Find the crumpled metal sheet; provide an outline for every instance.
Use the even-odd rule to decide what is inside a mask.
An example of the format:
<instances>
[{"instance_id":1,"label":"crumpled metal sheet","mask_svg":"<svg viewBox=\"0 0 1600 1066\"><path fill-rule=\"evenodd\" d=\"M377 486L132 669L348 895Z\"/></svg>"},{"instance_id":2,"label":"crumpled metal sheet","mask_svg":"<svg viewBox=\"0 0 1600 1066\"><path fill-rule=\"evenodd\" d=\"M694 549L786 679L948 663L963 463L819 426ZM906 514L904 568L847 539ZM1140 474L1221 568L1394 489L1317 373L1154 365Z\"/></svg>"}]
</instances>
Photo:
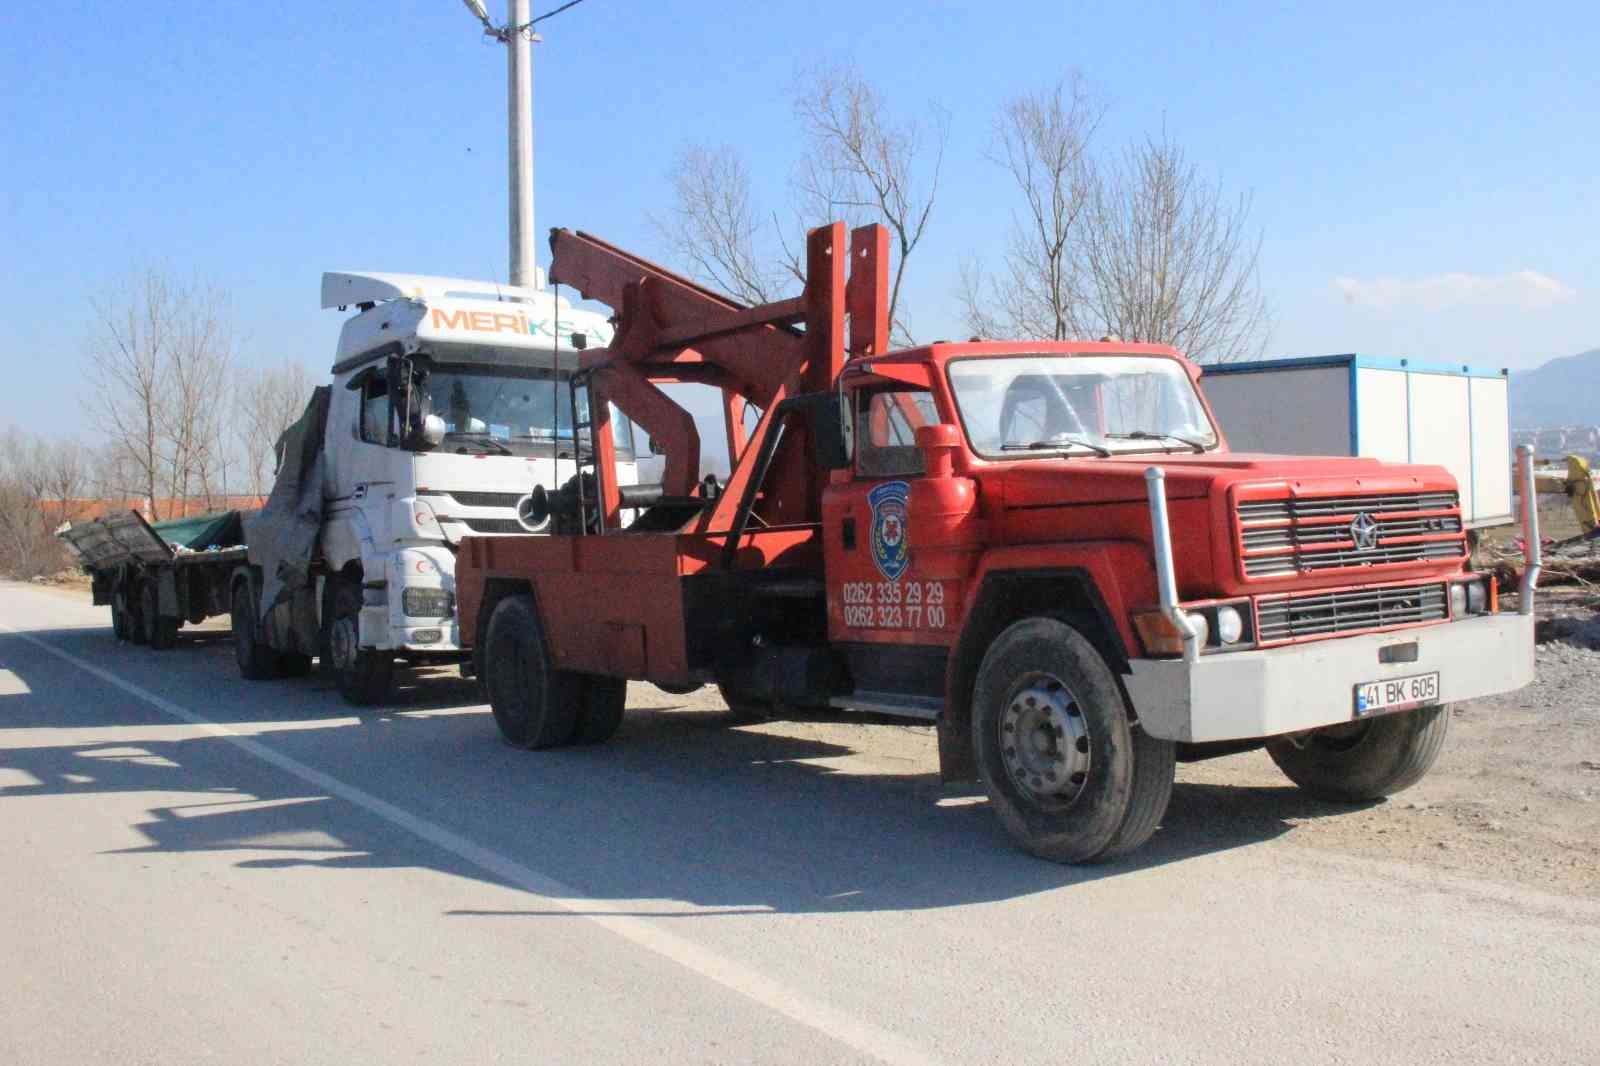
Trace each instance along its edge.
<instances>
[{"instance_id":1,"label":"crumpled metal sheet","mask_svg":"<svg viewBox=\"0 0 1600 1066\"><path fill-rule=\"evenodd\" d=\"M249 563L259 568L262 580L260 610L262 619L276 606L312 583L310 571L323 518L325 469L324 439L331 392L330 386L316 387L301 418L287 429L277 442L278 470L274 486L261 512L245 521Z\"/></svg>"}]
</instances>

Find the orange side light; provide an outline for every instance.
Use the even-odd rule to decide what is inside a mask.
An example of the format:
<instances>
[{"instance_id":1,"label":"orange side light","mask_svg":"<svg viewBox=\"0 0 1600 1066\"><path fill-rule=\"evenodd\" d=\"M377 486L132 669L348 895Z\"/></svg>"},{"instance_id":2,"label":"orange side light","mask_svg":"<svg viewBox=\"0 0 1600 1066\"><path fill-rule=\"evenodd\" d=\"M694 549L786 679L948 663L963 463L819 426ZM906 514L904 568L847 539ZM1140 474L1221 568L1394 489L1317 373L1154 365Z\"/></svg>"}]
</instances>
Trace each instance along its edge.
<instances>
[{"instance_id":1,"label":"orange side light","mask_svg":"<svg viewBox=\"0 0 1600 1066\"><path fill-rule=\"evenodd\" d=\"M1141 642L1148 655L1155 656L1180 656L1183 652L1183 636L1161 610L1155 609L1135 612L1132 619Z\"/></svg>"}]
</instances>

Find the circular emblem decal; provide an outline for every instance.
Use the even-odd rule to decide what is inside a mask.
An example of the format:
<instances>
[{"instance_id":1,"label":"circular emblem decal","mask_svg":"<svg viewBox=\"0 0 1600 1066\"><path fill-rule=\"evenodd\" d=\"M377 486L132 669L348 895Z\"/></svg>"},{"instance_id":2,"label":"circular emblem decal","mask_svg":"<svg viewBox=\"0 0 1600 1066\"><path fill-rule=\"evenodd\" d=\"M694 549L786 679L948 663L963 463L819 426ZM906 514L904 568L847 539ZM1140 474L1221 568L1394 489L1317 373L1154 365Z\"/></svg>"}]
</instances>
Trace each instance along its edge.
<instances>
[{"instance_id":1,"label":"circular emblem decal","mask_svg":"<svg viewBox=\"0 0 1600 1066\"><path fill-rule=\"evenodd\" d=\"M907 529L909 484L903 481L892 481L878 485L867 495L872 514L871 529L871 550L874 561L881 573L891 582L898 581L909 565L909 547L907 541Z\"/></svg>"}]
</instances>

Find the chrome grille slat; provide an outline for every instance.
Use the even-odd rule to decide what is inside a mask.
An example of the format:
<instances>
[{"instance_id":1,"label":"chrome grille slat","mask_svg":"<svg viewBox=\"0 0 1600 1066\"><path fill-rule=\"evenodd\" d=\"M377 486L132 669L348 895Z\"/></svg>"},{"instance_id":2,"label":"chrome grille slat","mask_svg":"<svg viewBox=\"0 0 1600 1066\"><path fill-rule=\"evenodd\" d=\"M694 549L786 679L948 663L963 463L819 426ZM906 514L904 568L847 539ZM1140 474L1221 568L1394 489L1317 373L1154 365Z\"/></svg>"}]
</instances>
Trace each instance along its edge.
<instances>
[{"instance_id":1,"label":"chrome grille slat","mask_svg":"<svg viewBox=\"0 0 1600 1066\"><path fill-rule=\"evenodd\" d=\"M1466 553L1458 496L1454 491L1245 501L1235 506L1245 558L1244 571L1250 577L1278 576L1332 569L1412 563L1420 561L1463 557ZM1365 549L1356 548L1346 519L1364 513L1376 521L1378 545ZM1398 537L1445 536L1451 539L1401 544L1385 543Z\"/></svg>"},{"instance_id":2,"label":"chrome grille slat","mask_svg":"<svg viewBox=\"0 0 1600 1066\"><path fill-rule=\"evenodd\" d=\"M1323 636L1402 625L1441 621L1448 617L1447 587L1442 583L1420 585L1374 589L1358 589L1264 601L1257 606L1258 640L1264 644L1306 637Z\"/></svg>"},{"instance_id":3,"label":"chrome grille slat","mask_svg":"<svg viewBox=\"0 0 1600 1066\"><path fill-rule=\"evenodd\" d=\"M514 508L525 493L506 492L438 490L441 494L446 495L459 504L472 507L495 507Z\"/></svg>"}]
</instances>

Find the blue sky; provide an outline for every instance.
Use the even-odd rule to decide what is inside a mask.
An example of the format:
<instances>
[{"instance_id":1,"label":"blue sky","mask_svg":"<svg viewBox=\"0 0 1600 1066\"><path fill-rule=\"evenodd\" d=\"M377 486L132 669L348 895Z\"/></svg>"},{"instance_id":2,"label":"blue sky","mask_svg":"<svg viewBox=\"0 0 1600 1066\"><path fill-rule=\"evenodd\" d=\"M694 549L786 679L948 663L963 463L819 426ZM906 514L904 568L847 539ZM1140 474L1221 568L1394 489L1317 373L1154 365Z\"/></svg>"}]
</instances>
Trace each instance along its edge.
<instances>
[{"instance_id":1,"label":"blue sky","mask_svg":"<svg viewBox=\"0 0 1600 1066\"><path fill-rule=\"evenodd\" d=\"M811 2L669 4L590 0L548 23L536 56L537 225L584 228L651 255L662 252L647 217L668 205L671 155L686 141L736 144L746 152L764 202L781 207L798 135L789 102L797 69L816 60L854 60L899 108L947 107L952 124L940 205L907 280L911 324L922 339L962 334L954 295L960 258L998 255L1011 204L1004 176L982 158L992 115L1007 97L1080 70L1106 101L1105 148L1165 127L1209 176L1253 197L1264 287L1276 317L1268 355L1360 351L1518 368L1600 345L1594 298L1600 287L1600 140L1592 132L1600 107L1600 13L1591 5L1311 5ZM214 279L231 290L250 360L300 359L319 374L328 366L341 315L316 309L323 269L371 269L505 277L504 53L482 41L459 0L176 4L149 3L9 4L0 24L0 236L8 313L0 318L0 363L19 377L0 400L0 426L94 435L78 399L88 295L143 262Z\"/></svg>"}]
</instances>

